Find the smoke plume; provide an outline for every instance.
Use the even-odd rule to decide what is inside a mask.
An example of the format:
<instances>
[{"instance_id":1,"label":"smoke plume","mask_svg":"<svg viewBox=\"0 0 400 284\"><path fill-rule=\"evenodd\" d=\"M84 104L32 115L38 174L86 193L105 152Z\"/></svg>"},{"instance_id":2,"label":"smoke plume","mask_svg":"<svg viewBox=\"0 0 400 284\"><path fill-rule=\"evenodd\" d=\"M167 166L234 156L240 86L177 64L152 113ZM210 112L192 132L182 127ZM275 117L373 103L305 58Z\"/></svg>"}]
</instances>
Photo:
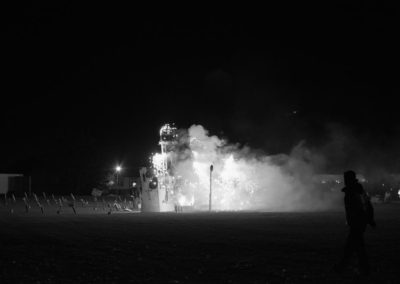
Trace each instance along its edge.
<instances>
[{"instance_id":1,"label":"smoke plume","mask_svg":"<svg viewBox=\"0 0 400 284\"><path fill-rule=\"evenodd\" d=\"M289 154L269 155L236 144L232 144L225 140L209 134L207 130L202 125L193 125L187 130L181 130L179 142L172 154L174 162L174 176L185 182L182 187L180 200L183 204L193 202L196 208L208 208L210 188L210 166L213 165L211 180L212 192L212 208L218 210L255 210L278 211L303 210L319 210L332 208L337 205L341 194L337 192L320 190L315 179L316 169L324 165L325 161L323 156L314 153L305 147L304 142L300 142Z\"/></svg>"}]
</instances>

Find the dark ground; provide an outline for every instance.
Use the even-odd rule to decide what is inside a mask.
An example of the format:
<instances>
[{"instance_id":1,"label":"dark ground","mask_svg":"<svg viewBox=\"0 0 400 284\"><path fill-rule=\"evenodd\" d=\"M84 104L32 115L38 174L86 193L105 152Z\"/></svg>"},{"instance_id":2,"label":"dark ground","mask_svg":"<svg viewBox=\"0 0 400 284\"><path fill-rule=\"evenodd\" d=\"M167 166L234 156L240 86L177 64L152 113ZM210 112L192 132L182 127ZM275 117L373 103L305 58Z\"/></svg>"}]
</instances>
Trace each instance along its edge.
<instances>
[{"instance_id":1,"label":"dark ground","mask_svg":"<svg viewBox=\"0 0 400 284\"><path fill-rule=\"evenodd\" d=\"M56 207L46 207L44 216L34 205L30 213L25 213L22 204L10 204L6 208L3 202L0 206L0 242L1 246L0 283L311 283L398 283L398 261L400 253L400 204L381 204L375 206L378 226L376 230L369 229L366 234L367 247L374 270L371 276L363 278L356 273L354 263L348 271L341 275L331 272L331 267L340 256L346 235L343 211L310 213L227 212L213 213L171 213L151 214L116 212L109 215L102 208L95 211L89 207L84 208L77 206L77 216L67 207L60 215L56 214ZM9 211L14 206L14 213Z\"/></svg>"}]
</instances>

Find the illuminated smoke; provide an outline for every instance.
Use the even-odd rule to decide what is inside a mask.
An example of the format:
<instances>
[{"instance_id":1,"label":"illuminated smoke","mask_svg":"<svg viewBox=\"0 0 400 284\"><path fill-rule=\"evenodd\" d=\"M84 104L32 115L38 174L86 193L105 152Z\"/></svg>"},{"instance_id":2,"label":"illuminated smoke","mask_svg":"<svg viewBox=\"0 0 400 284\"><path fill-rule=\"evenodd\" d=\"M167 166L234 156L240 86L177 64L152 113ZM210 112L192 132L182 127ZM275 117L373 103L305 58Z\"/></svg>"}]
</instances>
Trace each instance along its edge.
<instances>
[{"instance_id":1,"label":"illuminated smoke","mask_svg":"<svg viewBox=\"0 0 400 284\"><path fill-rule=\"evenodd\" d=\"M210 182L210 165L213 165L212 180L212 207L216 210L259 210L278 211L323 209L332 207L340 196L336 193L323 193L320 189L316 188L313 182L315 165L323 163L323 157L314 155L301 143L295 147L289 155L281 154L272 156L256 154L249 148L230 144L216 136L210 136L207 130L200 125L193 125L186 131L181 131L178 142L171 152L153 155L153 166L157 169L161 164L167 154L173 165L170 172L176 181L175 190L176 201L181 205L193 205L199 209L208 209Z\"/></svg>"}]
</instances>

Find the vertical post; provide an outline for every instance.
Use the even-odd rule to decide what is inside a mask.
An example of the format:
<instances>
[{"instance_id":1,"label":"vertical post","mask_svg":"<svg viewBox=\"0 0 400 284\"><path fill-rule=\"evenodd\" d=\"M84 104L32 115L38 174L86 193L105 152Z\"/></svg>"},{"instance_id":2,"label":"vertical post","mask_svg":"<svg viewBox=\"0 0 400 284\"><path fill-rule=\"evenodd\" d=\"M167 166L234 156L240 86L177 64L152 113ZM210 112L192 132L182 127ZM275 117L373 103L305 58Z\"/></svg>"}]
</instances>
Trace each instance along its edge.
<instances>
[{"instance_id":1,"label":"vertical post","mask_svg":"<svg viewBox=\"0 0 400 284\"><path fill-rule=\"evenodd\" d=\"M120 165L117 165L115 169L116 173L116 186L118 189L119 181L119 173L122 169Z\"/></svg>"},{"instance_id":2,"label":"vertical post","mask_svg":"<svg viewBox=\"0 0 400 284\"><path fill-rule=\"evenodd\" d=\"M213 210L212 209L212 177L213 165L211 165L210 168L210 185L209 200L209 211Z\"/></svg>"}]
</instances>

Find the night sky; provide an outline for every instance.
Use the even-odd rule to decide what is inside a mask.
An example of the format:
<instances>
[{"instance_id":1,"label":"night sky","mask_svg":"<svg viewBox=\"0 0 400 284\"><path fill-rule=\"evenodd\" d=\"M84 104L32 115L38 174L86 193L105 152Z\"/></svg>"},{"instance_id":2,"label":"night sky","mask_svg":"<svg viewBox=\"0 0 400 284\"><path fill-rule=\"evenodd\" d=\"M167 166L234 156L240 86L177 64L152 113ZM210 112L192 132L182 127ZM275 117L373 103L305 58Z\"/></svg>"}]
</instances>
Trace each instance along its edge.
<instances>
[{"instance_id":1,"label":"night sky","mask_svg":"<svg viewBox=\"0 0 400 284\"><path fill-rule=\"evenodd\" d=\"M341 129L356 139L362 149L382 154L386 160L398 160L400 127L397 99L399 92L398 76L399 72L398 17L390 8L371 4L336 7L329 5L317 7L254 7L248 11L238 9L234 12L225 9L209 13L215 8L182 7L175 9L155 11L151 8L114 6L71 6L57 3L8 8L7 33L3 37L3 71L1 119L2 130L0 168L4 171L17 170L32 171L37 168L62 167L65 160L70 167L79 167L80 158L92 167L111 168L118 162L133 169L145 164L150 153L157 150L158 130L164 123L175 122L178 127L187 128L193 124L200 124L215 134L272 154L288 151L302 139L311 146L319 147L329 141L332 127Z\"/></svg>"}]
</instances>

